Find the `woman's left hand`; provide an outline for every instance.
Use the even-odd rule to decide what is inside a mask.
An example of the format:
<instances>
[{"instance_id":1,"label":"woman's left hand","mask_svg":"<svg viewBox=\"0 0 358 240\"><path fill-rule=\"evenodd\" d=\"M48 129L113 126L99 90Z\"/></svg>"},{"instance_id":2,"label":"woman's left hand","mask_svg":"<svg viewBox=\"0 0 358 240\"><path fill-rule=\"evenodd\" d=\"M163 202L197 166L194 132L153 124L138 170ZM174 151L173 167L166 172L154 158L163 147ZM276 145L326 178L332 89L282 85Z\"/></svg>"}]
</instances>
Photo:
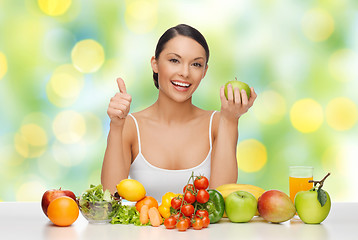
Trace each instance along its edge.
<instances>
[{"instance_id":1,"label":"woman's left hand","mask_svg":"<svg viewBox=\"0 0 358 240\"><path fill-rule=\"evenodd\" d=\"M251 91L250 98L248 99L245 89L240 91L239 88L235 88L233 93L231 84L228 84L227 89L228 87L227 96L228 94L228 99L226 99L224 92L224 86L222 86L220 90L221 108L221 114L226 117L230 119L234 119L237 120L241 117L240 116L247 112L249 109L253 104L257 96L252 86L250 89Z\"/></svg>"}]
</instances>

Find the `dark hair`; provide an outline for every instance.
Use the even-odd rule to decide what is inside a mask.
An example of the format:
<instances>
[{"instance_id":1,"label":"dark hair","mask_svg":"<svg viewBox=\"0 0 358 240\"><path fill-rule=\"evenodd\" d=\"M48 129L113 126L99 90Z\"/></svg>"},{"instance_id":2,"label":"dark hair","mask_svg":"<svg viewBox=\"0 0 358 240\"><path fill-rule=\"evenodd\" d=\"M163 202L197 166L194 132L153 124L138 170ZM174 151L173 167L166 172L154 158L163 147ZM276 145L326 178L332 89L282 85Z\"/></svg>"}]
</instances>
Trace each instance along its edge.
<instances>
[{"instance_id":1,"label":"dark hair","mask_svg":"<svg viewBox=\"0 0 358 240\"><path fill-rule=\"evenodd\" d=\"M188 25L184 24L181 24L174 27L168 29L160 38L157 44L155 52L155 58L158 59L160 54L163 50L166 43L170 40L176 36L180 35L188 37L196 41L205 49L206 55L206 63L208 63L209 55L209 48L207 43L203 35L196 29ZM154 83L157 88L159 88L158 79L158 74L153 71L153 75Z\"/></svg>"}]
</instances>

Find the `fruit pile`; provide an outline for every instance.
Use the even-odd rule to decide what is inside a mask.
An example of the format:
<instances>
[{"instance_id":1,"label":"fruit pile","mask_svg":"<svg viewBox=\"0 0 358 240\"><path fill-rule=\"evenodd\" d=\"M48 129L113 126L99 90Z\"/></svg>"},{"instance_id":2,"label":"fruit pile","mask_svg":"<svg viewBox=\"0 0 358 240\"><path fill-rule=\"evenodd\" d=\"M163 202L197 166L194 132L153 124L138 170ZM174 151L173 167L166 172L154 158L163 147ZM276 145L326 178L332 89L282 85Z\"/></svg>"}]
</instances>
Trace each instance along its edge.
<instances>
[{"instance_id":1,"label":"fruit pile","mask_svg":"<svg viewBox=\"0 0 358 240\"><path fill-rule=\"evenodd\" d=\"M328 216L331 206L330 198L328 193L322 189L324 180L330 175L328 174L320 181L313 181L314 186L311 190L298 192L293 203L291 199L284 192L277 190L271 190L265 191L262 189L251 185L235 184L227 184L216 188L222 192L225 199L225 209L227 216L231 222L249 222L255 214L260 216L268 222L275 223L280 223L290 220L297 213L300 218L304 223L315 224L320 223Z\"/></svg>"},{"instance_id":2,"label":"fruit pile","mask_svg":"<svg viewBox=\"0 0 358 240\"><path fill-rule=\"evenodd\" d=\"M55 225L63 227L72 225L77 219L79 214L79 210L78 206L76 202L76 196L72 191L68 190L64 190L60 189L55 189L49 190L44 193L41 201L41 205L44 213L51 221Z\"/></svg>"}]
</instances>

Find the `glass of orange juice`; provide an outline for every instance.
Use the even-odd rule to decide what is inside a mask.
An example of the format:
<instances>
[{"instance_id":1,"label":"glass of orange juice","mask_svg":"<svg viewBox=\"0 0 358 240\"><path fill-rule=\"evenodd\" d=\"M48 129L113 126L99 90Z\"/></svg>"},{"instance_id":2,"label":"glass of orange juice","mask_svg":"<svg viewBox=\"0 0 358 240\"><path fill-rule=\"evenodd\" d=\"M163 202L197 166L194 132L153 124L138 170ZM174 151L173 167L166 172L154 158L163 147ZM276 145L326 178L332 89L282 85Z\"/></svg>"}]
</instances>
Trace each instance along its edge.
<instances>
[{"instance_id":1,"label":"glass of orange juice","mask_svg":"<svg viewBox=\"0 0 358 240\"><path fill-rule=\"evenodd\" d=\"M313 182L309 183L309 180L313 180L313 167L309 166L290 166L289 169L289 185L290 197L292 201L293 202L294 202L295 196L299 191L303 191L310 190L313 186Z\"/></svg>"}]
</instances>

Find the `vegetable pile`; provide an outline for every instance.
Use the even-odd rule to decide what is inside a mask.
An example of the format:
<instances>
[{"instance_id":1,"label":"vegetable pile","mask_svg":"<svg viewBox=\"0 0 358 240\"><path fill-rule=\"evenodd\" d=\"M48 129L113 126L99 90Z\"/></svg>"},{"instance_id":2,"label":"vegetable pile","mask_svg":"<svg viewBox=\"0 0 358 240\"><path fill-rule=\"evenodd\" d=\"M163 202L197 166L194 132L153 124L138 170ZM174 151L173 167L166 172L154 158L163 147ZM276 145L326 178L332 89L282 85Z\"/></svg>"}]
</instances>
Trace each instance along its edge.
<instances>
[{"instance_id":1,"label":"vegetable pile","mask_svg":"<svg viewBox=\"0 0 358 240\"><path fill-rule=\"evenodd\" d=\"M184 186L182 195L172 198L171 202L170 213L171 213L170 217L166 218L163 225L168 229L172 229L176 228L180 231L185 231L191 227L196 230L208 227L209 223L214 223L220 220L224 213L224 199L218 191L214 190L206 190L209 185L208 179L204 176L195 176L192 174L188 181L187 185Z\"/></svg>"}]
</instances>

